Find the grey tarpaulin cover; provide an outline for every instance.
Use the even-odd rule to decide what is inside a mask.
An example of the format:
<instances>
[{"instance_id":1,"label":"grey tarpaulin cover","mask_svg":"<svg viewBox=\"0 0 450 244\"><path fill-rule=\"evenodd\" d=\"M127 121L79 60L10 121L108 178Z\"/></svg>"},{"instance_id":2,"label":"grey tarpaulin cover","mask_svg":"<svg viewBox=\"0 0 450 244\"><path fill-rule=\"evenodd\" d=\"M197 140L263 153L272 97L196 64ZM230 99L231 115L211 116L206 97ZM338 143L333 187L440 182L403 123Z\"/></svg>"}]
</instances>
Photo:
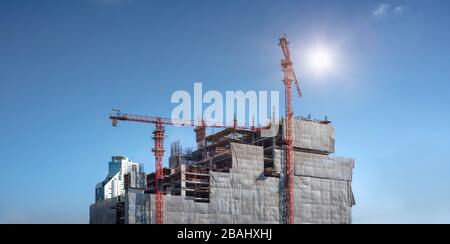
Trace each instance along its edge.
<instances>
[{"instance_id":1,"label":"grey tarpaulin cover","mask_svg":"<svg viewBox=\"0 0 450 244\"><path fill-rule=\"evenodd\" d=\"M132 189L128 189L125 195L125 224L145 224L149 223L150 217L149 219L150 209L150 200L149 202L150 195L144 194L142 190Z\"/></svg>"},{"instance_id":2,"label":"grey tarpaulin cover","mask_svg":"<svg viewBox=\"0 0 450 244\"><path fill-rule=\"evenodd\" d=\"M116 214L116 208L117 200L114 198L110 199L104 200L103 201L99 201L94 204L90 206L90 224L115 224L116 222L117 215Z\"/></svg>"},{"instance_id":3,"label":"grey tarpaulin cover","mask_svg":"<svg viewBox=\"0 0 450 244\"><path fill-rule=\"evenodd\" d=\"M187 200L182 196L174 196L168 195L164 196L164 223L206 224L235 223L279 223L279 178L263 176L263 156L262 147L240 144L232 144L232 158L233 166L229 173L211 172L211 190L210 203L198 203L191 200ZM323 155L296 152L294 156L295 164L295 223L351 223L351 207L355 204L351 188L351 175L354 164L353 159L335 158ZM151 215L154 216L154 197L151 196ZM154 217L150 220L154 224Z\"/></svg>"}]
</instances>

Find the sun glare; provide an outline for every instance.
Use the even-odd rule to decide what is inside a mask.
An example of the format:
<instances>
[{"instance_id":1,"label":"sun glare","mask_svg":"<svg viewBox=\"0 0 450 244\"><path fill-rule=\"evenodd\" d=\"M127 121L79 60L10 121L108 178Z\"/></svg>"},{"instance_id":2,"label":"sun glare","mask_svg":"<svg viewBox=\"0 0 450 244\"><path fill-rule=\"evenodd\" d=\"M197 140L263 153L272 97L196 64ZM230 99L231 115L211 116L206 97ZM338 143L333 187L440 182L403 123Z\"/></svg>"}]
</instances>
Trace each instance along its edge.
<instances>
[{"instance_id":1,"label":"sun glare","mask_svg":"<svg viewBox=\"0 0 450 244\"><path fill-rule=\"evenodd\" d=\"M321 75L333 71L335 65L332 51L327 48L323 46L319 46L314 48L309 52L308 57L308 62L309 68L313 73L317 75Z\"/></svg>"}]
</instances>

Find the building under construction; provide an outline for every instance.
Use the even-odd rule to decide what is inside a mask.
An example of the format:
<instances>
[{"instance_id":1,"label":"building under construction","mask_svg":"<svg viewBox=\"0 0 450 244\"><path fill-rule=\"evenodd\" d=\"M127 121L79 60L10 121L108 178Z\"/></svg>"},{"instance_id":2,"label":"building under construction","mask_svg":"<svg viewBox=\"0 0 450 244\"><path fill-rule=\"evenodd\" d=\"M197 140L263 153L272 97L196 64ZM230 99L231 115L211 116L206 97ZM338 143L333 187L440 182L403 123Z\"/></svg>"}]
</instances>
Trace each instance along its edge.
<instances>
[{"instance_id":1,"label":"building under construction","mask_svg":"<svg viewBox=\"0 0 450 244\"><path fill-rule=\"evenodd\" d=\"M280 124L270 130L257 131L237 128L228 128L211 135L206 135L206 127L195 128L197 143L197 150L184 150L178 141L172 144L168 168L164 168L162 178L155 184L155 173L147 174L134 174L130 177L132 172L124 174L124 194L107 199L97 197L97 202L90 207L90 223L108 223L147 224L156 223L156 191L161 190L163 199L161 222L171 224L233 224L258 223L262 224L289 223L288 217L286 179L286 164L284 143L286 135L285 123L283 119ZM294 223L347 224L352 222L352 207L355 203L351 187L354 159L330 156L335 152L335 131L329 121L312 120L308 118L294 118L292 124L292 139L294 170L293 185L293 210ZM145 184L135 184L141 181L135 177L145 177Z\"/></svg>"},{"instance_id":2,"label":"building under construction","mask_svg":"<svg viewBox=\"0 0 450 244\"><path fill-rule=\"evenodd\" d=\"M110 117L114 127L120 121L126 121L151 124L155 125L154 135L155 173L146 176L146 185L129 183L112 184L109 177L97 186L96 192L109 192L103 186L128 186L115 192L126 192L111 198L98 201L90 207L91 223L183 223L189 224L222 223L351 223L351 209L355 202L351 188L352 174L354 163L353 159L330 157L335 150L335 138L334 129L328 120L318 121L302 118L293 118L292 99L292 86L294 85L299 96L302 94L295 74L286 36L282 36L278 41L284 56L281 62L285 92L285 118L278 123L273 120L269 128L239 127L235 119L233 126L219 125L211 125L203 121L199 124L193 121L175 121L171 119L130 114L124 114L117 110ZM163 168L164 142L164 129L165 125L195 126L197 151L184 151L178 143L172 144L169 168ZM121 171L115 175L117 180L124 174L123 180L138 179L132 176L140 176L142 172L132 174ZM206 125L224 130L206 137Z\"/></svg>"}]
</instances>

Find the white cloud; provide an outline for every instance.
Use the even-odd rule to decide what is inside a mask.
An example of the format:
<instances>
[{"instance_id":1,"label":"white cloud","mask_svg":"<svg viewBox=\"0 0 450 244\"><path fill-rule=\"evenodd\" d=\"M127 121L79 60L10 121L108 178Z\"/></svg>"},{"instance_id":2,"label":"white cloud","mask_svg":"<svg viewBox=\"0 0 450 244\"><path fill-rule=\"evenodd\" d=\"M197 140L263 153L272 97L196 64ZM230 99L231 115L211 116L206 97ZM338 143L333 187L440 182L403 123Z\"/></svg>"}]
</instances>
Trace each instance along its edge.
<instances>
[{"instance_id":1,"label":"white cloud","mask_svg":"<svg viewBox=\"0 0 450 244\"><path fill-rule=\"evenodd\" d=\"M405 11L405 7L400 5L394 7L389 4L385 3L382 3L378 5L374 11L373 9L372 16L375 18L379 19L383 19L388 17L392 15L402 15Z\"/></svg>"},{"instance_id":2,"label":"white cloud","mask_svg":"<svg viewBox=\"0 0 450 244\"><path fill-rule=\"evenodd\" d=\"M396 8L395 6L394 12L395 10L395 14L399 15L403 14L403 13L405 9L403 6L397 6Z\"/></svg>"},{"instance_id":3,"label":"white cloud","mask_svg":"<svg viewBox=\"0 0 450 244\"><path fill-rule=\"evenodd\" d=\"M377 8L373 11L372 16L376 18L384 18L388 16L391 10L391 5L384 3L380 4L379 4Z\"/></svg>"}]
</instances>

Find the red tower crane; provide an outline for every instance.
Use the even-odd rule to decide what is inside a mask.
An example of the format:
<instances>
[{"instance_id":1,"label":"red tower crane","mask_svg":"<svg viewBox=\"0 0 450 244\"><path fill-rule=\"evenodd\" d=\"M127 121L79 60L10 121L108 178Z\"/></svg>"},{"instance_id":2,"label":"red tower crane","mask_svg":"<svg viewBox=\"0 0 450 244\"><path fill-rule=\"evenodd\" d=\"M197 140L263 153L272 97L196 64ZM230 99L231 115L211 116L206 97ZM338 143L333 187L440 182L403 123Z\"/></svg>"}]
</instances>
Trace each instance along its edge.
<instances>
[{"instance_id":1,"label":"red tower crane","mask_svg":"<svg viewBox=\"0 0 450 244\"><path fill-rule=\"evenodd\" d=\"M163 207L164 205L162 184L164 179L163 170L164 142L165 134L164 126L166 125L195 127L199 129L207 127L214 128L231 128L256 131L270 128L270 125L266 127L256 128L253 126L238 126L236 119L234 120L233 125L229 125L218 123L197 122L192 120L186 120L172 119L124 113L117 109L113 109L113 112L110 116L113 126L117 126L119 121L125 121L142 123L155 124L155 129L153 132L154 146L153 150L155 158L155 200L155 224L163 224ZM204 138L205 134L202 135Z\"/></svg>"},{"instance_id":2,"label":"red tower crane","mask_svg":"<svg viewBox=\"0 0 450 244\"><path fill-rule=\"evenodd\" d=\"M296 88L298 94L301 98L302 94L294 70L292 62L288 45L289 43L286 36L284 34L279 40L279 45L280 45L284 55L284 59L281 61L281 65L284 76L283 82L285 87L285 116L286 122L284 146L286 165L286 173L287 181L286 179L287 207L288 223L293 225L294 221L294 174L293 151L292 126L293 120L292 97L292 82L295 82Z\"/></svg>"}]
</instances>

